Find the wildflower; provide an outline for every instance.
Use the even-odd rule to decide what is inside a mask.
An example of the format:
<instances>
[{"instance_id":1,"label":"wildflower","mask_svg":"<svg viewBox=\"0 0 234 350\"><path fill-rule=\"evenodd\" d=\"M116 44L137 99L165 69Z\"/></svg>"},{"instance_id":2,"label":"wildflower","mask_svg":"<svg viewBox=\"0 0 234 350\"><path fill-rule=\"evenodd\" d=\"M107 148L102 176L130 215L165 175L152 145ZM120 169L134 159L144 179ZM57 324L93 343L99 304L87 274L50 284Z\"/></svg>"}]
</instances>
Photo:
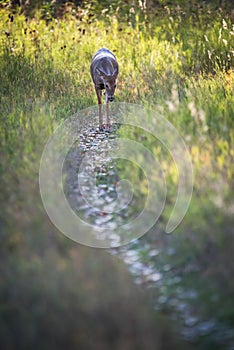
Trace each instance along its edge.
<instances>
[{"instance_id":1,"label":"wildflower","mask_svg":"<svg viewBox=\"0 0 234 350\"><path fill-rule=\"evenodd\" d=\"M224 30L228 29L227 23L224 18L223 20L222 18L222 25L223 29L226 29Z\"/></svg>"}]
</instances>

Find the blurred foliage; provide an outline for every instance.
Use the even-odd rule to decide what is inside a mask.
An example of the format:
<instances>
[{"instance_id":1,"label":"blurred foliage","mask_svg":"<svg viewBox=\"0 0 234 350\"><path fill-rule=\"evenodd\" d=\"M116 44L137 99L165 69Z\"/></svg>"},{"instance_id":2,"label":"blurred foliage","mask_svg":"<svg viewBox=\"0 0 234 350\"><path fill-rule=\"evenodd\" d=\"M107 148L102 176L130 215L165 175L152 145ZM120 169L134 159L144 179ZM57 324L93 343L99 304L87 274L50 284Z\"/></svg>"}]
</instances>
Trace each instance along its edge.
<instances>
[{"instance_id":1,"label":"blurred foliage","mask_svg":"<svg viewBox=\"0 0 234 350\"><path fill-rule=\"evenodd\" d=\"M105 45L116 53L120 66L120 72L116 94L116 100L152 106L174 124L186 142L194 165L195 179L193 200L188 214L174 237L173 243L179 251L173 264L183 273L187 266L198 264L200 277L187 283L197 283L201 277L201 296L199 304L204 313L216 316L233 326L234 315L232 303L233 286L233 234L232 230L234 157L233 146L234 85L233 6L231 1L161 1L85 1L81 2L39 1L0 1L0 186L1 220L0 335L4 349L60 348L99 349L175 349L174 338L166 321L152 315L143 295L133 287L123 266L102 252L79 247L62 236L51 225L42 207L38 186L38 172L41 153L48 137L60 121L78 110L97 103L89 74L89 64L94 51ZM176 192L175 165L157 142L151 137L129 129L122 136L138 140L162 159L169 192L162 225L169 217ZM214 291L219 297L214 311L209 295ZM139 184L137 198L144 192L147 184L143 181ZM131 175L134 181L142 177L135 168ZM129 173L129 166L119 164L119 171Z\"/></svg>"}]
</instances>

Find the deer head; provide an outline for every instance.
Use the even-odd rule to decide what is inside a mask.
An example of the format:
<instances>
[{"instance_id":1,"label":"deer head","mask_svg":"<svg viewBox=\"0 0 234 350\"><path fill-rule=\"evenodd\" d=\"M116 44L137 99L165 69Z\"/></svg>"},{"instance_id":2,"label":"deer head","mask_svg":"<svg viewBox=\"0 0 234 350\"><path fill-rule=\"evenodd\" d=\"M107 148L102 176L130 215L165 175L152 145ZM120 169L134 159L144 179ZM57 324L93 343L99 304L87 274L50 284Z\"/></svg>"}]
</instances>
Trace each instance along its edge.
<instances>
[{"instance_id":1,"label":"deer head","mask_svg":"<svg viewBox=\"0 0 234 350\"><path fill-rule=\"evenodd\" d=\"M97 71L98 75L102 78L103 83L105 87L105 97L106 103L108 102L112 102L114 99L114 94L116 86L116 78L118 73L118 69L116 67L115 69L113 73L114 74L109 74L103 71L102 69L98 68L97 67Z\"/></svg>"}]
</instances>

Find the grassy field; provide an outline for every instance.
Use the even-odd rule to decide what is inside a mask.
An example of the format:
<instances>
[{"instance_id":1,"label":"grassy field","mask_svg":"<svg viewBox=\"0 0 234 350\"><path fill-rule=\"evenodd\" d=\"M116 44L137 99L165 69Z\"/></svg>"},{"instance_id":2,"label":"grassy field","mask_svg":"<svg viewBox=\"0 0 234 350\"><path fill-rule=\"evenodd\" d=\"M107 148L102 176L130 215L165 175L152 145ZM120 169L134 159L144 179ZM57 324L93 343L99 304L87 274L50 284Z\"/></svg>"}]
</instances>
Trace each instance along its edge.
<instances>
[{"instance_id":1,"label":"grassy field","mask_svg":"<svg viewBox=\"0 0 234 350\"><path fill-rule=\"evenodd\" d=\"M199 285L200 294L199 307L204 314L234 326L234 309L232 299L234 291L233 275L234 269L233 257L234 249L233 239L234 135L234 18L232 4L217 8L214 3L191 2L188 6L182 0L179 6L160 1L158 7L131 6L127 1L118 7L116 1L109 7L93 2L93 7L87 3L79 9L68 4L56 18L51 5L30 13L12 9L0 1L0 182L1 222L0 333L5 349L62 348L64 343L69 344L66 348L93 349L157 349L174 348L174 336L167 322L150 313L148 306L140 292L135 290L124 266L119 264L103 251L89 250L70 241L57 232L45 214L39 195L38 173L41 154L48 138L58 124L79 110L97 103L89 72L89 66L92 55L99 47L108 47L117 55L120 71L115 101L136 103L154 107L177 128L189 148L195 175L193 199L187 215L176 231L172 243L177 247L177 255L172 264L185 275L184 283ZM168 159L164 165L171 196L173 198L174 179L171 165ZM199 265L199 278L185 272L186 266ZM170 206L163 214L162 223L168 221ZM150 146L150 136L142 143ZM91 343L92 336L97 340L96 346ZM79 315L78 319L72 314L72 309ZM129 326L136 316L134 326ZM167 256L165 263L172 263ZM157 323L158 333L154 331ZM122 335L113 337L113 333ZM101 326L96 329L96 322Z\"/></svg>"}]
</instances>

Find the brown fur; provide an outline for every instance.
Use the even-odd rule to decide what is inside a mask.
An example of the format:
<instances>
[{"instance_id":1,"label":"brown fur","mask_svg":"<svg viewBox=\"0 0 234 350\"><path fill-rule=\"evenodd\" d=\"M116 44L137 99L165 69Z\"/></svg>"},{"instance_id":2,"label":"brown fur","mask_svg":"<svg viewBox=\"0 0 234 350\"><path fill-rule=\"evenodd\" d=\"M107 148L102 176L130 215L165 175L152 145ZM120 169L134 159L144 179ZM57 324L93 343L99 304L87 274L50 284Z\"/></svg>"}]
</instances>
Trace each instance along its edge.
<instances>
[{"instance_id":1,"label":"brown fur","mask_svg":"<svg viewBox=\"0 0 234 350\"><path fill-rule=\"evenodd\" d=\"M105 90L106 114L106 129L109 129L110 125L109 112L108 103L114 101L114 96L116 85L116 81L118 73L118 63L116 58L114 54L109 50L104 47L96 52L92 59L90 69L91 76L95 86L95 89L98 101L99 109L99 126L100 130L104 129L102 114L102 90Z\"/></svg>"}]
</instances>

